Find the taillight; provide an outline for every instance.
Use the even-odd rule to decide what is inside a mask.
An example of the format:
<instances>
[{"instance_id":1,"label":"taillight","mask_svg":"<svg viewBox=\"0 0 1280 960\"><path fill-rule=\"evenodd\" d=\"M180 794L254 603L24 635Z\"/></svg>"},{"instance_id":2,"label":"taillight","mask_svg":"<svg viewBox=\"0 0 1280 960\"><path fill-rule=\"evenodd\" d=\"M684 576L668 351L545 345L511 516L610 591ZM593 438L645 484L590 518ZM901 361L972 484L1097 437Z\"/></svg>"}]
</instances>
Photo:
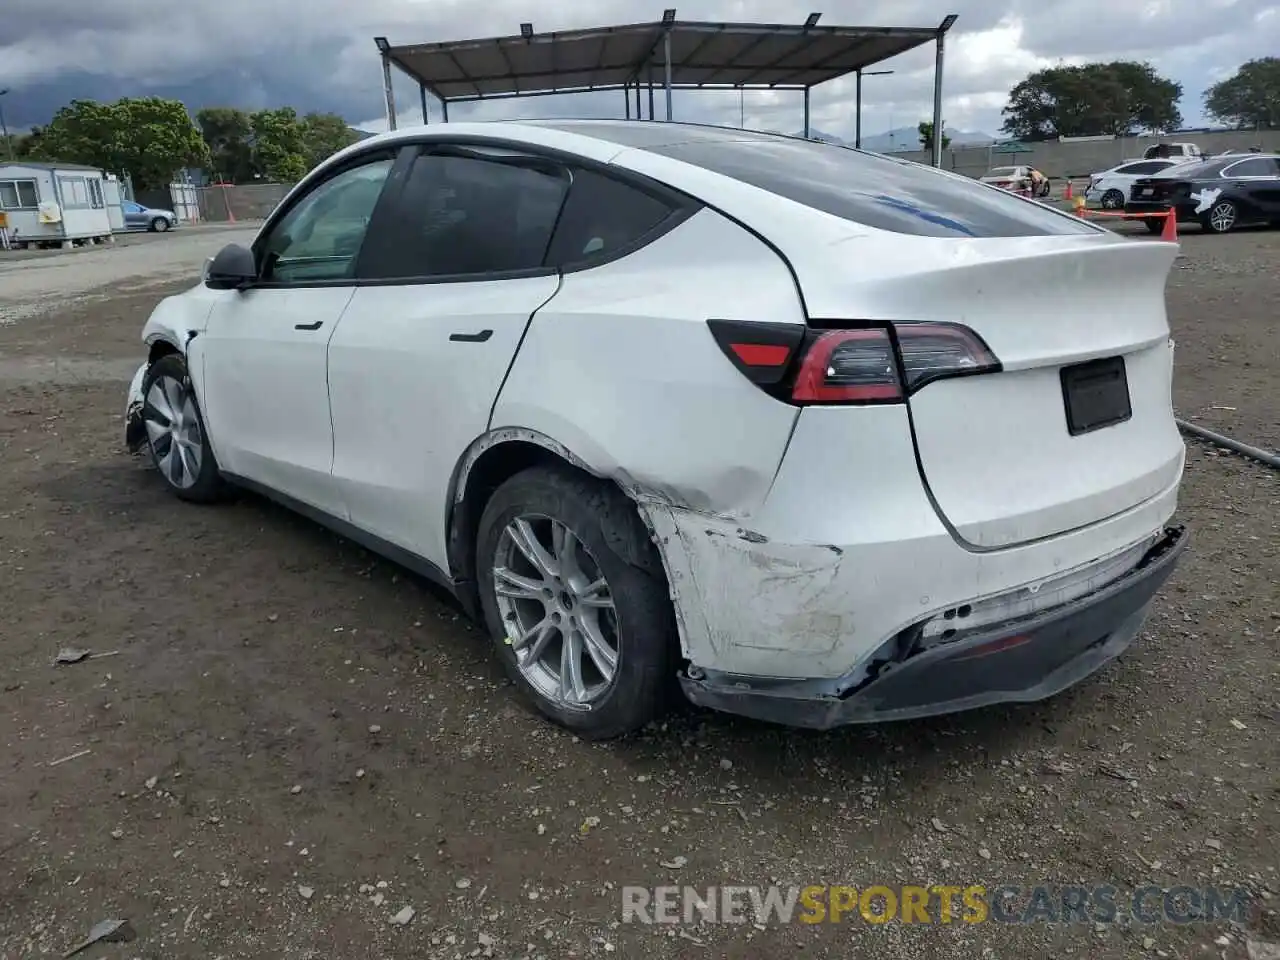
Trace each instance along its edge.
<instances>
[{"instance_id":1,"label":"taillight","mask_svg":"<svg viewBox=\"0 0 1280 960\"><path fill-rule=\"evenodd\" d=\"M710 319L708 325L717 342L726 355L747 378L758 385L767 386L780 383L790 367L794 355L804 339L806 328L797 324L744 322Z\"/></svg>"},{"instance_id":2,"label":"taillight","mask_svg":"<svg viewBox=\"0 0 1280 960\"><path fill-rule=\"evenodd\" d=\"M795 324L774 324L713 320L707 322L722 350L749 379L779 398L800 405L899 402L933 380L998 371L1000 363L977 334L963 325L939 322L905 322L879 327L815 330Z\"/></svg>"},{"instance_id":3,"label":"taillight","mask_svg":"<svg viewBox=\"0 0 1280 960\"><path fill-rule=\"evenodd\" d=\"M969 328L959 324L934 322L896 323L893 328L897 337L908 394L937 379L993 372L1000 370L1000 363L980 337Z\"/></svg>"},{"instance_id":4,"label":"taillight","mask_svg":"<svg viewBox=\"0 0 1280 960\"><path fill-rule=\"evenodd\" d=\"M887 331L880 329L832 330L821 333L807 349L792 390L791 399L798 403L839 403L893 400L902 399L902 391L892 344Z\"/></svg>"}]
</instances>

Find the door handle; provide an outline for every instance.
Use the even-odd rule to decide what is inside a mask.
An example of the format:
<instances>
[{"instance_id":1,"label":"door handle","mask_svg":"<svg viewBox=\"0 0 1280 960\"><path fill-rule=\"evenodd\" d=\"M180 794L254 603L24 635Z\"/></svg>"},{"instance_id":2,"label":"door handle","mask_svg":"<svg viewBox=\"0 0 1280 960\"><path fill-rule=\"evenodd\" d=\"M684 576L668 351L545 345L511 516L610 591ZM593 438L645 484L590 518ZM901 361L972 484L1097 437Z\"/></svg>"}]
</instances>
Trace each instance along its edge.
<instances>
[{"instance_id":1,"label":"door handle","mask_svg":"<svg viewBox=\"0 0 1280 960\"><path fill-rule=\"evenodd\" d=\"M311 323L305 323L295 324L295 329L300 330L313 331L318 329L323 325L323 321L316 321Z\"/></svg>"},{"instance_id":2,"label":"door handle","mask_svg":"<svg viewBox=\"0 0 1280 960\"><path fill-rule=\"evenodd\" d=\"M492 336L493 332L491 329L485 329L475 333L451 333L448 340L455 342L468 342L481 343L486 341Z\"/></svg>"}]
</instances>

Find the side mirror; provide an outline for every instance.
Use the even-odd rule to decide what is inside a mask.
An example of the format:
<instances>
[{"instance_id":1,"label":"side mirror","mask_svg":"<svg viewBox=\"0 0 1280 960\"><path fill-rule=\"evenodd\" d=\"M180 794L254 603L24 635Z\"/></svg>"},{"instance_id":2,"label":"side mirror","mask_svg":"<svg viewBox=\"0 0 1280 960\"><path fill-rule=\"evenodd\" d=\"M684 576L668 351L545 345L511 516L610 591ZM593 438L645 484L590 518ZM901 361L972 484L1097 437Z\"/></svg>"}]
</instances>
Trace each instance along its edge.
<instances>
[{"instance_id":1,"label":"side mirror","mask_svg":"<svg viewBox=\"0 0 1280 960\"><path fill-rule=\"evenodd\" d=\"M211 289L242 289L253 283L257 278L257 269L253 253L248 249L238 244L228 244L214 257L205 270L204 284Z\"/></svg>"}]
</instances>

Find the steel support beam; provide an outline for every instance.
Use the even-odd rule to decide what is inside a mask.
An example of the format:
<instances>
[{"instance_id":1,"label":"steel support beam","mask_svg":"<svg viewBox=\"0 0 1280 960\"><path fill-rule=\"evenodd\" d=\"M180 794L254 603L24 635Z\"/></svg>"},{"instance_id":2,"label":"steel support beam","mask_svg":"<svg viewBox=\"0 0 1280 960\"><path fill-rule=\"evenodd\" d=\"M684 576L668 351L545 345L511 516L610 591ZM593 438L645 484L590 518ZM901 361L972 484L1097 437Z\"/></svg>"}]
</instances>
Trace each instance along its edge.
<instances>
[{"instance_id":1,"label":"steel support beam","mask_svg":"<svg viewBox=\"0 0 1280 960\"><path fill-rule=\"evenodd\" d=\"M664 62L665 78L664 82L666 99L666 119L669 123L673 118L672 70L671 55L671 36L668 30L664 35Z\"/></svg>"},{"instance_id":2,"label":"steel support beam","mask_svg":"<svg viewBox=\"0 0 1280 960\"><path fill-rule=\"evenodd\" d=\"M942 93L945 37L946 33L945 29L939 31L936 41L936 52L933 115L933 138L931 163L936 167L941 167L942 159L943 128L942 107Z\"/></svg>"},{"instance_id":3,"label":"steel support beam","mask_svg":"<svg viewBox=\"0 0 1280 960\"><path fill-rule=\"evenodd\" d=\"M855 101L855 149L861 149L862 105L862 68L856 70Z\"/></svg>"},{"instance_id":4,"label":"steel support beam","mask_svg":"<svg viewBox=\"0 0 1280 960\"><path fill-rule=\"evenodd\" d=\"M807 139L810 135L811 124L810 123L810 87L804 87L804 137Z\"/></svg>"},{"instance_id":5,"label":"steel support beam","mask_svg":"<svg viewBox=\"0 0 1280 960\"><path fill-rule=\"evenodd\" d=\"M427 101L427 91L425 85L420 83L419 85L420 97L420 106L422 119L422 123L426 126L429 122L429 115Z\"/></svg>"},{"instance_id":6,"label":"steel support beam","mask_svg":"<svg viewBox=\"0 0 1280 960\"><path fill-rule=\"evenodd\" d=\"M381 55L383 71L385 107L389 131L397 129L396 112L391 70L391 59L387 52L383 51Z\"/></svg>"},{"instance_id":7,"label":"steel support beam","mask_svg":"<svg viewBox=\"0 0 1280 960\"><path fill-rule=\"evenodd\" d=\"M623 89L624 97L625 119L632 119L631 114L631 98L629 85L624 85Z\"/></svg>"}]
</instances>

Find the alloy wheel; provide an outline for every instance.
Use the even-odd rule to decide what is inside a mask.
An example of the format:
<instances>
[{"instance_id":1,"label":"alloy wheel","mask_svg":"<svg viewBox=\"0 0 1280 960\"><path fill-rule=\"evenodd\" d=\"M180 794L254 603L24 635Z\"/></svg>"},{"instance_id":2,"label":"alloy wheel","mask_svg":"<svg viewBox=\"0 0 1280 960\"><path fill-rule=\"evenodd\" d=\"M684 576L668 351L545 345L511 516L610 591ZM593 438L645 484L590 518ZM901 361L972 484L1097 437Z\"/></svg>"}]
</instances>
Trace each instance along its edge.
<instances>
[{"instance_id":1,"label":"alloy wheel","mask_svg":"<svg viewBox=\"0 0 1280 960\"><path fill-rule=\"evenodd\" d=\"M610 587L593 555L564 523L542 515L517 516L506 526L498 542L493 563L494 595L519 671L539 695L562 709L588 710L607 693L617 673L620 653L617 615Z\"/></svg>"},{"instance_id":2,"label":"alloy wheel","mask_svg":"<svg viewBox=\"0 0 1280 960\"><path fill-rule=\"evenodd\" d=\"M155 379L146 394L143 410L144 424L157 467L171 484L180 489L186 489L195 484L200 475L202 460L203 438L194 398L186 385L175 378L162 375Z\"/></svg>"},{"instance_id":3,"label":"alloy wheel","mask_svg":"<svg viewBox=\"0 0 1280 960\"><path fill-rule=\"evenodd\" d=\"M1234 204L1227 201L1216 205L1212 210L1209 218L1212 228L1217 232L1223 233L1229 231L1236 222L1237 216Z\"/></svg>"}]
</instances>

